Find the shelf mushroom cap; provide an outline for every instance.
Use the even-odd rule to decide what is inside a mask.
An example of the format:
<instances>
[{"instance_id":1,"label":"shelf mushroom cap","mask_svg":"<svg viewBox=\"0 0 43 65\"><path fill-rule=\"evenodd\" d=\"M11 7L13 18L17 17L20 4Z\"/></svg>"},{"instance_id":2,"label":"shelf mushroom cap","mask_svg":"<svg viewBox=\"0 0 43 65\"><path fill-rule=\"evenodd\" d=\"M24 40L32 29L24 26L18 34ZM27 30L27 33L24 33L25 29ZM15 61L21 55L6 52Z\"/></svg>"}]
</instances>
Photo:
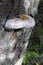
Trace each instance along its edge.
<instances>
[{"instance_id":1,"label":"shelf mushroom cap","mask_svg":"<svg viewBox=\"0 0 43 65\"><path fill-rule=\"evenodd\" d=\"M13 29L26 28L31 28L35 26L35 20L30 16L26 15L22 15L22 16L19 17L21 18L16 18L7 20L6 25L5 23L5 28L8 29Z\"/></svg>"}]
</instances>

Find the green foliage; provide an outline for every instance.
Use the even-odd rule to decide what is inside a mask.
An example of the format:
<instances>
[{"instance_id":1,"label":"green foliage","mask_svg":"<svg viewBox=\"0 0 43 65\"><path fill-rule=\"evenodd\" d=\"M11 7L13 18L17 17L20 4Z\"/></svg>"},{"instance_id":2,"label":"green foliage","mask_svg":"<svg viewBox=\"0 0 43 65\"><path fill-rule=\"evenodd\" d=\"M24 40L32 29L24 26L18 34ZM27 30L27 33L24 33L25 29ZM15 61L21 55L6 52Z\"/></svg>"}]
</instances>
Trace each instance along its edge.
<instances>
[{"instance_id":1,"label":"green foliage","mask_svg":"<svg viewBox=\"0 0 43 65\"><path fill-rule=\"evenodd\" d=\"M37 36L40 36L38 37L42 36L43 38L43 28L39 27L37 27L36 30Z\"/></svg>"},{"instance_id":2,"label":"green foliage","mask_svg":"<svg viewBox=\"0 0 43 65\"><path fill-rule=\"evenodd\" d=\"M29 62L29 64L33 64L37 61L36 60L39 56L39 54L33 51L32 52L30 51L26 51L25 57L24 57L23 61L24 65L27 65Z\"/></svg>"},{"instance_id":3,"label":"green foliage","mask_svg":"<svg viewBox=\"0 0 43 65\"><path fill-rule=\"evenodd\" d=\"M27 50L25 56L23 60L23 64L26 65L41 65L43 61L42 57L43 53L43 29L40 27L35 27L34 31L33 32L33 33L30 38L30 42L27 48ZM41 57L41 58L40 59L40 57ZM40 60L40 61L39 62L39 60Z\"/></svg>"},{"instance_id":4,"label":"green foliage","mask_svg":"<svg viewBox=\"0 0 43 65\"><path fill-rule=\"evenodd\" d=\"M28 59L29 57L30 59L30 54L27 50L25 56L23 60L24 65L27 63Z\"/></svg>"}]
</instances>

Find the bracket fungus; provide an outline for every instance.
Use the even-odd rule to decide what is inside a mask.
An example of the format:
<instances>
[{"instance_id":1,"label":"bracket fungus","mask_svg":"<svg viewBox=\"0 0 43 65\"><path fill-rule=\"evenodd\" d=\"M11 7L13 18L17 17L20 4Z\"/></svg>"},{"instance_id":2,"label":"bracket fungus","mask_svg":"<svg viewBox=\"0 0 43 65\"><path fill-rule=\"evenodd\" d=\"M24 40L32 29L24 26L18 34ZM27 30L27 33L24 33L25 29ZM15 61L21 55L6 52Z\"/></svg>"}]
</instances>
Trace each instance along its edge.
<instances>
[{"instance_id":1,"label":"bracket fungus","mask_svg":"<svg viewBox=\"0 0 43 65\"><path fill-rule=\"evenodd\" d=\"M33 18L31 16L25 15L20 15L20 18L11 19L7 20L6 25L5 23L5 28L8 29L13 29L26 28L31 28L35 26L35 22Z\"/></svg>"}]
</instances>

